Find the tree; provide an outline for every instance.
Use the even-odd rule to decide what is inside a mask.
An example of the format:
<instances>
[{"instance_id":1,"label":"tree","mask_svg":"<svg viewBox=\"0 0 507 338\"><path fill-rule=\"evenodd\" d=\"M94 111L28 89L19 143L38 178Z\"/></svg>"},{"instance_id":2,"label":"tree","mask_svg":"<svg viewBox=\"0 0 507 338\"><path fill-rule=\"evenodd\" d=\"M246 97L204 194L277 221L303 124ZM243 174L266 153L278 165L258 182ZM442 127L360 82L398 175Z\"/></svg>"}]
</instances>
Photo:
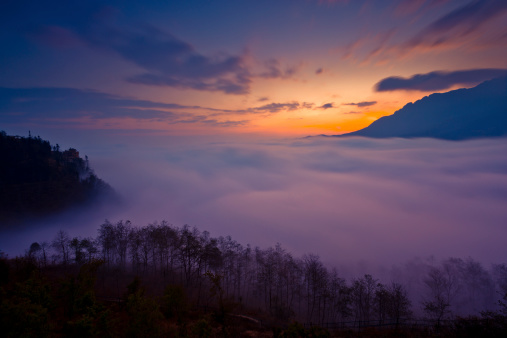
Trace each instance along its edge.
<instances>
[{"instance_id":1,"label":"tree","mask_svg":"<svg viewBox=\"0 0 507 338\"><path fill-rule=\"evenodd\" d=\"M394 282L388 287L389 299L387 310L388 314L390 318L395 320L396 326L398 326L402 318L406 318L411 316L411 302L404 287L400 284Z\"/></svg>"},{"instance_id":2,"label":"tree","mask_svg":"<svg viewBox=\"0 0 507 338\"><path fill-rule=\"evenodd\" d=\"M42 248L40 244L36 242L35 242L31 244L28 253L28 258L33 260L36 262L40 261L39 260L39 255L42 250Z\"/></svg>"},{"instance_id":3,"label":"tree","mask_svg":"<svg viewBox=\"0 0 507 338\"><path fill-rule=\"evenodd\" d=\"M450 282L446 277L443 271L437 268L432 267L427 278L424 282L427 287L429 295L429 298L423 302L424 310L432 319L436 320L438 326L440 322L449 312L450 302L449 294Z\"/></svg>"},{"instance_id":4,"label":"tree","mask_svg":"<svg viewBox=\"0 0 507 338\"><path fill-rule=\"evenodd\" d=\"M496 281L498 287L498 291L500 298L498 301L498 306L500 307L500 311L507 317L507 264L499 264L493 266L493 270Z\"/></svg>"},{"instance_id":5,"label":"tree","mask_svg":"<svg viewBox=\"0 0 507 338\"><path fill-rule=\"evenodd\" d=\"M52 247L58 252L62 263L65 265L69 263L69 250L70 240L68 235L65 231L61 230L59 230L55 238L52 243Z\"/></svg>"},{"instance_id":6,"label":"tree","mask_svg":"<svg viewBox=\"0 0 507 338\"><path fill-rule=\"evenodd\" d=\"M82 251L81 242L78 237L74 237L70 242L69 244L70 248L74 251L74 260L76 264L81 264L81 263L83 260L83 255Z\"/></svg>"},{"instance_id":7,"label":"tree","mask_svg":"<svg viewBox=\"0 0 507 338\"><path fill-rule=\"evenodd\" d=\"M183 267L183 271L186 285L191 285L197 272L197 267L199 263L201 251L202 250L199 239L199 231L196 227L191 230L186 224L180 231L180 239L179 254L181 266Z\"/></svg>"},{"instance_id":8,"label":"tree","mask_svg":"<svg viewBox=\"0 0 507 338\"><path fill-rule=\"evenodd\" d=\"M375 293L378 287L378 280L374 279L371 275L367 274L362 278L354 280L352 286L352 306L355 318L356 321L363 322L369 322L373 318L374 310L374 301Z\"/></svg>"},{"instance_id":9,"label":"tree","mask_svg":"<svg viewBox=\"0 0 507 338\"><path fill-rule=\"evenodd\" d=\"M339 277L336 269L333 269L329 277L329 285L331 317L330 318L331 321L343 321L347 318L351 316L351 295L352 289L349 287L344 279Z\"/></svg>"},{"instance_id":10,"label":"tree","mask_svg":"<svg viewBox=\"0 0 507 338\"><path fill-rule=\"evenodd\" d=\"M489 272L485 270L482 264L470 258L465 260L461 270L461 274L464 293L467 295L462 302L468 306L463 306L464 310L473 311L477 313L487 310L492 310L495 304L495 291L494 282Z\"/></svg>"},{"instance_id":11,"label":"tree","mask_svg":"<svg viewBox=\"0 0 507 338\"><path fill-rule=\"evenodd\" d=\"M107 264L109 266L114 258L116 253L115 250L116 249L115 244L115 237L113 225L106 219L104 223L100 227L98 231L99 233L97 240L102 250L103 259Z\"/></svg>"}]
</instances>

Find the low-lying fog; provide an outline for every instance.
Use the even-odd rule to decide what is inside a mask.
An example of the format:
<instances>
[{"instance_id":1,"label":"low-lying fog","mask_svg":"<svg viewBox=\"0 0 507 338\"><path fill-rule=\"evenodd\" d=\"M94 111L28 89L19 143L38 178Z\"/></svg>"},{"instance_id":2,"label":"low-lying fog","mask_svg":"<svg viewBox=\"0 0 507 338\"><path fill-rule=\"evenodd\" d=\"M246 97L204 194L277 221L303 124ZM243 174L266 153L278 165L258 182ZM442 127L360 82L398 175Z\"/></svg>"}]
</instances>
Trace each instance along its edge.
<instances>
[{"instance_id":1,"label":"low-lying fog","mask_svg":"<svg viewBox=\"0 0 507 338\"><path fill-rule=\"evenodd\" d=\"M121 208L108 207L67 213L42 224L35 223L21 232L3 232L0 241L0 249L12 256L23 253L33 241L51 240L59 229L64 229L72 236L95 236L97 227L107 218L112 222L129 219L136 225L146 225L151 222L165 220L175 225L188 224L210 232L212 236L229 235L240 243L263 247L274 246L277 242L297 256L311 252L319 255L324 262L332 266L354 264L391 266L418 257L471 257L487 265L507 261L507 139L497 139L454 142L426 139L391 139L381 140L358 138L341 139L327 138L293 139L289 140L223 141L155 136L139 138L125 136L121 139L109 139L109 143L88 144L79 140L60 145L64 148L73 147L88 155L97 175L112 185L125 201Z\"/></svg>"}]
</instances>

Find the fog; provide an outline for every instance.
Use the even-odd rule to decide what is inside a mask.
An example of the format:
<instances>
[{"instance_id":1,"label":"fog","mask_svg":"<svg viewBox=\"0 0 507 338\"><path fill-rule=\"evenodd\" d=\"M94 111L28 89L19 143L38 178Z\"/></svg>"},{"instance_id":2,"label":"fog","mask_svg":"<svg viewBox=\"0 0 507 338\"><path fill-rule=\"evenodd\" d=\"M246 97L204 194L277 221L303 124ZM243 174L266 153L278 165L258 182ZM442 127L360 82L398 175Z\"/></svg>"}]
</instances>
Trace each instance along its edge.
<instances>
[{"instance_id":1,"label":"fog","mask_svg":"<svg viewBox=\"0 0 507 338\"><path fill-rule=\"evenodd\" d=\"M366 270L373 267L398 265L418 257L470 257L485 264L504 262L507 255L507 155L507 139L496 139L453 142L428 139L408 139L320 138L274 140L243 138L225 140L205 138L194 139L151 135L144 137L122 136L103 143L104 139L87 142L76 137L75 144L59 143L65 148L72 146L88 156L97 175L113 186L122 198L122 206L105 206L71 211L40 222L34 222L20 231L2 232L0 242L0 249L12 256L23 253L33 241L50 241L58 229L64 229L72 236L95 236L97 228L105 221L131 220L135 226L165 220L177 226L188 224L210 232L212 236L228 235L244 245L267 247L279 243L296 256L314 252L329 266L359 266Z\"/></svg>"}]
</instances>

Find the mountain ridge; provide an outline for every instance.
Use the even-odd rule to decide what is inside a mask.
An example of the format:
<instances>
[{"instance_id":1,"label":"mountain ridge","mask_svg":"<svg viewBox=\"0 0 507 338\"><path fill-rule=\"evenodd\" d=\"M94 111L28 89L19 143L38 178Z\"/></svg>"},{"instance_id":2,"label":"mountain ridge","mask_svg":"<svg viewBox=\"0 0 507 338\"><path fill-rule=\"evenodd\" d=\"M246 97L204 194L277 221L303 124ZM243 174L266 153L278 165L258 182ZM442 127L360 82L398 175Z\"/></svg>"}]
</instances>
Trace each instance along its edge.
<instances>
[{"instance_id":1,"label":"mountain ridge","mask_svg":"<svg viewBox=\"0 0 507 338\"><path fill-rule=\"evenodd\" d=\"M442 93L434 93L412 103L408 103L391 115L382 117L375 121L367 127L357 131L340 135L331 135L335 137L360 136L375 138L387 138L391 137L410 138L424 137L453 140L460 140L478 138L507 137L507 77L501 77L484 82L472 88L464 88Z\"/></svg>"}]
</instances>

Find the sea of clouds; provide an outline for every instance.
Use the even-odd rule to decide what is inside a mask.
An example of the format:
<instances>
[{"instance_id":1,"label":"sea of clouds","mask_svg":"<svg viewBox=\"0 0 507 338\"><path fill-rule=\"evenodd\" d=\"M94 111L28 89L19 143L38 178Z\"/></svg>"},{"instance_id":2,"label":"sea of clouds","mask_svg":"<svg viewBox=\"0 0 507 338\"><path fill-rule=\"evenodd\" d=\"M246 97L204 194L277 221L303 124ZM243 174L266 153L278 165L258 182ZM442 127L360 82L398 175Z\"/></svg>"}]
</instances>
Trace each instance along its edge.
<instances>
[{"instance_id":1,"label":"sea of clouds","mask_svg":"<svg viewBox=\"0 0 507 338\"><path fill-rule=\"evenodd\" d=\"M156 221L166 220L177 226L185 224L209 231L212 236L229 235L240 243L264 248L278 243L298 257L309 252L319 255L326 264L337 266L360 263L365 267L399 264L415 257L471 257L486 264L506 262L507 253L507 142L506 138L454 142L428 139L307 138L303 139L227 138L144 136L124 136L85 144L81 146L90 157L91 164L98 176L111 184L122 198L121 206L105 206L72 211L40 222L35 222L21 231L3 232L0 241L0 250L13 255L22 253L34 241L51 240L59 229L64 229L72 236L95 236L98 227L107 219L113 222L127 219L140 226Z\"/></svg>"}]
</instances>

